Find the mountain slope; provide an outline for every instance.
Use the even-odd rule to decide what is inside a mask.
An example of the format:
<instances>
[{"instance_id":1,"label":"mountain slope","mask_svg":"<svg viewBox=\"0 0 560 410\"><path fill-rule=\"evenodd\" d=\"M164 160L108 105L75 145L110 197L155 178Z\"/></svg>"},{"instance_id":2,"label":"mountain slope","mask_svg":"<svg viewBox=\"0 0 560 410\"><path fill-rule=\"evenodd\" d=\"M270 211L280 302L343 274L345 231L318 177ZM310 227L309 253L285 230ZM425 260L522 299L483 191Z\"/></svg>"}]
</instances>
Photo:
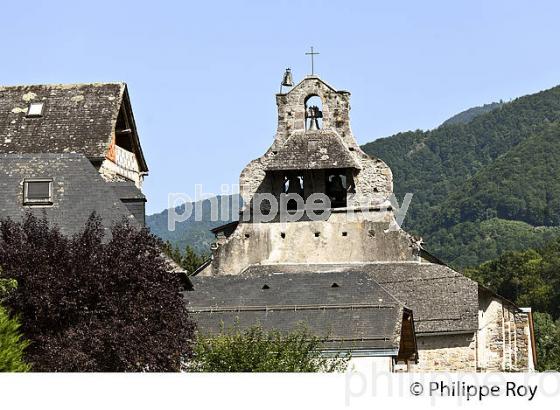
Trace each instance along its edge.
<instances>
[{"instance_id":1,"label":"mountain slope","mask_svg":"<svg viewBox=\"0 0 560 410\"><path fill-rule=\"evenodd\" d=\"M488 258L481 249L484 226L477 226L478 233L474 232L475 224L459 225L470 222L477 223L499 217L502 228L510 221L523 221L535 225L558 225L558 211L553 204L558 195L556 158L560 158L558 139L558 126L552 123L560 121L560 86L551 89L517 99L485 114L479 115L467 124L446 125L427 132L410 132L375 141L364 146L366 152L384 159L393 170L396 194L401 199L407 191L415 194L404 223L405 228L423 236L427 241L427 248L455 266L460 267L478 263L499 255L502 250L497 242L500 238L491 236L492 244L486 243L487 249L495 249ZM460 248L479 248L480 258L460 258ZM537 245L544 239L542 230L532 233ZM516 231L520 226L513 224L508 231ZM552 209L543 205L551 203Z\"/></svg>"},{"instance_id":2,"label":"mountain slope","mask_svg":"<svg viewBox=\"0 0 560 410\"><path fill-rule=\"evenodd\" d=\"M192 209L192 213L189 218L175 224L175 230L169 230L168 225L169 209L156 214L146 216L146 224L150 229L150 231L164 240L170 242L182 251L188 246L194 248L197 252L205 254L209 252L210 246L214 239L214 236L210 230L214 228L232 221L233 219L237 219L238 215L231 215L232 204L237 200L239 204L242 198L238 195L216 197L216 209L217 215L212 216L212 205L210 200L204 200L189 204L186 209ZM185 204L175 208L176 215L183 215L185 211ZM200 213L195 212L197 206L200 206ZM227 213L222 212L221 209L228 209Z\"/></svg>"},{"instance_id":3,"label":"mountain slope","mask_svg":"<svg viewBox=\"0 0 560 410\"><path fill-rule=\"evenodd\" d=\"M432 222L435 226L448 227L464 221L480 221L494 217L525 222L537 226L560 226L560 122L547 125L542 131L530 136L490 164L479 171L448 196L441 204Z\"/></svg>"},{"instance_id":4,"label":"mountain slope","mask_svg":"<svg viewBox=\"0 0 560 410\"><path fill-rule=\"evenodd\" d=\"M453 116L444 122L443 121L442 126L448 125L463 124L467 124L472 121L475 117L489 112L502 106L503 102L494 102L489 104L485 104L482 106L473 107Z\"/></svg>"},{"instance_id":5,"label":"mountain slope","mask_svg":"<svg viewBox=\"0 0 560 410\"><path fill-rule=\"evenodd\" d=\"M394 136L377 140L363 146L367 153L381 158L391 167L394 176L395 192L400 199L408 192L415 194L404 226L415 231L431 231L429 218L433 208L445 199L447 195L484 167L528 137L543 127L546 123L560 120L560 86L549 90L519 98L495 110L477 117L467 124L449 125L425 132L421 131L401 133Z\"/></svg>"}]
</instances>

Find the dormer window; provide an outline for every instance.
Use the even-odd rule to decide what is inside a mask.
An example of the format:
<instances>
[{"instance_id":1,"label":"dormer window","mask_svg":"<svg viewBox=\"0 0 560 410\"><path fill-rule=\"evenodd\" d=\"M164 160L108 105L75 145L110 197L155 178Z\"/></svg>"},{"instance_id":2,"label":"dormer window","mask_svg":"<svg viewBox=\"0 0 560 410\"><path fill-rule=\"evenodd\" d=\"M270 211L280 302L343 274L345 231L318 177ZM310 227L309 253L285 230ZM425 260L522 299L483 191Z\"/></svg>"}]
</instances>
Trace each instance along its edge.
<instances>
[{"instance_id":1,"label":"dormer window","mask_svg":"<svg viewBox=\"0 0 560 410\"><path fill-rule=\"evenodd\" d=\"M41 179L33 178L35 179L26 179L24 182L24 205L53 205L52 184L52 179L45 178Z\"/></svg>"},{"instance_id":2,"label":"dormer window","mask_svg":"<svg viewBox=\"0 0 560 410\"><path fill-rule=\"evenodd\" d=\"M29 104L28 110L26 116L29 117L42 117L43 115L44 102L33 102Z\"/></svg>"}]
</instances>

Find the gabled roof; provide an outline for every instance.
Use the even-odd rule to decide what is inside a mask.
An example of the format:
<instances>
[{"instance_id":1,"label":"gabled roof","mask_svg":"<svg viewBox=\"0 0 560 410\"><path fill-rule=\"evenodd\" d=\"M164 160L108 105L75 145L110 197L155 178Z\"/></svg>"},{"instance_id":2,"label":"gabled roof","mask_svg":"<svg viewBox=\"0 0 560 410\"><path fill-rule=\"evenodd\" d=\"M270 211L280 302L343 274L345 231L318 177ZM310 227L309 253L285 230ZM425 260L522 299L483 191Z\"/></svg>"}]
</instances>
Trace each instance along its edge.
<instances>
[{"instance_id":1,"label":"gabled roof","mask_svg":"<svg viewBox=\"0 0 560 410\"><path fill-rule=\"evenodd\" d=\"M200 332L214 334L220 332L222 325L226 330L236 325L242 329L258 324L267 330L274 329L284 332L296 329L299 324L303 324L315 335L327 338L327 342L334 347L378 349L391 350L395 355L399 349L403 314L412 315L410 311L391 295L370 276L363 273L333 272L321 274L314 273L282 274L263 273L259 274L197 277L190 277L194 289L183 293L188 309Z\"/></svg>"},{"instance_id":2,"label":"gabled roof","mask_svg":"<svg viewBox=\"0 0 560 410\"><path fill-rule=\"evenodd\" d=\"M108 181L108 185L112 187L117 197L123 201L135 200L146 201L146 197L142 192L133 182L127 181Z\"/></svg>"},{"instance_id":3,"label":"gabled roof","mask_svg":"<svg viewBox=\"0 0 560 410\"><path fill-rule=\"evenodd\" d=\"M338 91L336 89L318 76L316 75L307 75L288 92L284 94L289 94L301 87L306 83L312 81L318 82L323 84L324 86L332 91L336 92ZM337 92L339 92L349 93L347 91L341 90Z\"/></svg>"},{"instance_id":4,"label":"gabled roof","mask_svg":"<svg viewBox=\"0 0 560 410\"><path fill-rule=\"evenodd\" d=\"M344 144L341 138L333 132L329 130L319 130L317 131L308 131L305 133L295 133L281 146L272 151L272 156L267 157L265 168L266 171L283 170L333 169L336 168L351 168L360 169L361 167L349 150Z\"/></svg>"},{"instance_id":5,"label":"gabled roof","mask_svg":"<svg viewBox=\"0 0 560 410\"><path fill-rule=\"evenodd\" d=\"M133 142L141 171L147 171L147 167L140 145L130 105L126 83L92 83L90 84L44 85L29 85L0 87L0 152L5 154L14 153L24 154L35 153L81 153L91 160L100 160L105 158L111 144L119 111L124 107L130 119ZM26 117L29 104L33 102L44 102L43 115L39 117Z\"/></svg>"},{"instance_id":6,"label":"gabled roof","mask_svg":"<svg viewBox=\"0 0 560 410\"><path fill-rule=\"evenodd\" d=\"M244 275L272 273L289 273L298 274L312 272L319 274L338 272L362 272L382 286L388 292L409 308L413 310L417 333L454 333L475 331L478 327L478 284L472 280L446 266L437 264L409 262L410 263L360 263L338 264L292 264L270 265L252 265L243 272Z\"/></svg>"}]
</instances>

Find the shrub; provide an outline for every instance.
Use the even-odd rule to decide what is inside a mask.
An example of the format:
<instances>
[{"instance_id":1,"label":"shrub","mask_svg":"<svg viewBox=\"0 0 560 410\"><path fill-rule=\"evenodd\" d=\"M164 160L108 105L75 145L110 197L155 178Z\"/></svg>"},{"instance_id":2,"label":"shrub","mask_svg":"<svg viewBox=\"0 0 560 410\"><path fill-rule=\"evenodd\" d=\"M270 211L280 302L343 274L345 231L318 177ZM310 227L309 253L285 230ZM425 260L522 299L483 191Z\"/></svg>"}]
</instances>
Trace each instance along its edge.
<instances>
[{"instance_id":1,"label":"shrub","mask_svg":"<svg viewBox=\"0 0 560 410\"><path fill-rule=\"evenodd\" d=\"M161 252L162 243L145 229L135 229L124 221L112 227L110 240L104 241L104 231L99 217L92 215L81 233L69 238L63 236L57 228L50 226L45 218L40 219L28 213L20 224L11 220L0 221L0 265L4 270L3 276L17 280L18 288L5 299L5 306L20 315L22 322L22 331L31 344L26 351L26 358L35 371L178 371L184 357L190 356L193 325L188 319L180 291L181 281L177 275L168 273Z\"/></svg>"},{"instance_id":2,"label":"shrub","mask_svg":"<svg viewBox=\"0 0 560 410\"><path fill-rule=\"evenodd\" d=\"M188 367L189 371L206 372L329 372L342 371L346 369L349 357L326 357L321 354L320 348L324 340L311 335L305 328L300 328L290 333L284 334L275 330L267 332L261 327L255 326L242 330L237 327L214 336L198 335L194 350L193 358Z\"/></svg>"}]
</instances>

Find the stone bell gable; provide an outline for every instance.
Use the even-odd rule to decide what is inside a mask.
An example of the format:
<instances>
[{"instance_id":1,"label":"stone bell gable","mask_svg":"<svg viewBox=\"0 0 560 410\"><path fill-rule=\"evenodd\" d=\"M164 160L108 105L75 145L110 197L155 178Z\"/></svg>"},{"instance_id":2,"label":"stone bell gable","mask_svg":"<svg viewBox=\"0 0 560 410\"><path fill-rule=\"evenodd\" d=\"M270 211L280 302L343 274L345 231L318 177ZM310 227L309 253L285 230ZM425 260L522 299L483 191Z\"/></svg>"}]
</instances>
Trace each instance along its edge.
<instances>
[{"instance_id":1,"label":"stone bell gable","mask_svg":"<svg viewBox=\"0 0 560 410\"><path fill-rule=\"evenodd\" d=\"M357 263L385 261L418 261L420 257L420 244L397 225L390 201L393 190L391 169L380 159L370 157L361 150L352 133L349 120L350 92L338 91L316 76L307 76L288 93L275 95L278 108L277 133L270 147L263 156L250 162L240 174L240 189L245 208L241 220L235 227L216 231L218 239L213 248L213 261L201 272L206 275L238 274L253 264L274 263ZM327 213L321 220L311 220L306 213L300 219L290 222L277 218L263 222L252 217L256 214L281 213L285 204L289 214L294 214L306 207L318 194L328 198ZM282 199L292 194L298 194L302 202L283 204ZM270 197L277 204L276 208L268 206Z\"/></svg>"},{"instance_id":2,"label":"stone bell gable","mask_svg":"<svg viewBox=\"0 0 560 410\"><path fill-rule=\"evenodd\" d=\"M382 161L371 157L362 151L352 134L349 117L350 105L350 93L346 91L338 91L316 76L308 76L286 94L277 94L278 118L277 132L272 145L263 156L251 162L243 171L240 178L240 191L245 203L250 204L254 194L260 192L279 192L284 179L283 171L300 172L302 178L312 184L315 192L325 192L325 173L337 171L345 175L353 186L345 206L364 206L383 202L392 194L393 186L391 169ZM310 102L315 96L320 100L319 114L320 118L314 118ZM321 127L317 126L320 119ZM306 194L312 193L311 188Z\"/></svg>"}]
</instances>

